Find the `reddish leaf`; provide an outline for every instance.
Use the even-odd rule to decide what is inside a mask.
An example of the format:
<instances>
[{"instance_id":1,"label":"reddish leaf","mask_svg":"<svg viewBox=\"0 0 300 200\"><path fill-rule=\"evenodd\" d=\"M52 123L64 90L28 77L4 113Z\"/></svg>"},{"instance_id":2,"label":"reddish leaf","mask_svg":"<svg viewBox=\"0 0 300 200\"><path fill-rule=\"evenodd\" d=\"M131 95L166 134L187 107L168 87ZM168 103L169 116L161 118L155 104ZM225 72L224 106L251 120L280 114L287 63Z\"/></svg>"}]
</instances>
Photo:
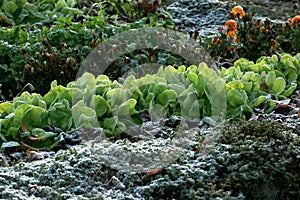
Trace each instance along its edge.
<instances>
[{"instance_id":1,"label":"reddish leaf","mask_svg":"<svg viewBox=\"0 0 300 200\"><path fill-rule=\"evenodd\" d=\"M266 82L262 82L260 85L261 88L266 89L267 89L267 85Z\"/></svg>"},{"instance_id":2,"label":"reddish leaf","mask_svg":"<svg viewBox=\"0 0 300 200\"><path fill-rule=\"evenodd\" d=\"M290 105L286 104L279 104L276 106L276 110L279 110L277 109L281 110L285 110L289 111L293 109L294 108Z\"/></svg>"},{"instance_id":3,"label":"reddish leaf","mask_svg":"<svg viewBox=\"0 0 300 200\"><path fill-rule=\"evenodd\" d=\"M21 122L20 124L22 131L22 132L26 132L27 131L27 127L24 125L25 124Z\"/></svg>"},{"instance_id":4,"label":"reddish leaf","mask_svg":"<svg viewBox=\"0 0 300 200\"><path fill-rule=\"evenodd\" d=\"M41 139L40 138L36 138L29 135L28 134L27 139L28 139L34 142L40 142Z\"/></svg>"},{"instance_id":5,"label":"reddish leaf","mask_svg":"<svg viewBox=\"0 0 300 200\"><path fill-rule=\"evenodd\" d=\"M163 169L155 169L153 170L152 170L146 173L146 175L141 179L148 178L150 176L157 174L163 171L161 170Z\"/></svg>"},{"instance_id":6,"label":"reddish leaf","mask_svg":"<svg viewBox=\"0 0 300 200\"><path fill-rule=\"evenodd\" d=\"M44 154L34 151L33 151L29 149L26 151L27 156L28 155L30 155L30 161L33 161L40 160L44 159Z\"/></svg>"}]
</instances>

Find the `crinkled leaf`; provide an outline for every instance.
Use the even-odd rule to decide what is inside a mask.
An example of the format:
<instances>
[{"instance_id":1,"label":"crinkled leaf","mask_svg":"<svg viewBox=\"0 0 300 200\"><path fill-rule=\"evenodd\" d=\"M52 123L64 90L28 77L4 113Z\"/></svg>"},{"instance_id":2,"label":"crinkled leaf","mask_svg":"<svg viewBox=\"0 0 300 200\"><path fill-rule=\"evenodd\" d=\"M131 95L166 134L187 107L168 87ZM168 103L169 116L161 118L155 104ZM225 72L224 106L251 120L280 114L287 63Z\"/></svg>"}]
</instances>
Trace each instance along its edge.
<instances>
[{"instance_id":1,"label":"crinkled leaf","mask_svg":"<svg viewBox=\"0 0 300 200\"><path fill-rule=\"evenodd\" d=\"M96 114L96 115L98 118L101 117L109 110L109 105L108 107L107 103L103 97L99 95L93 95L91 102L91 105L90 106L95 110Z\"/></svg>"},{"instance_id":2,"label":"crinkled leaf","mask_svg":"<svg viewBox=\"0 0 300 200\"><path fill-rule=\"evenodd\" d=\"M90 86L90 88L91 88L95 87L96 83L96 79L95 79L94 75L88 72L86 72L80 77L79 77L72 87L76 87L82 89L87 88L85 87Z\"/></svg>"},{"instance_id":3,"label":"crinkled leaf","mask_svg":"<svg viewBox=\"0 0 300 200\"><path fill-rule=\"evenodd\" d=\"M135 114L136 114L139 112L135 110L135 106L137 102L135 99L130 99L126 101L119 106L117 110L117 115L119 116L126 115L124 116L129 116Z\"/></svg>"},{"instance_id":4,"label":"crinkled leaf","mask_svg":"<svg viewBox=\"0 0 300 200\"><path fill-rule=\"evenodd\" d=\"M44 101L42 96L39 94L34 93L33 95L32 93L32 103L31 101L32 105L34 105L40 107L44 109L47 109L47 105L45 101Z\"/></svg>"},{"instance_id":5,"label":"crinkled leaf","mask_svg":"<svg viewBox=\"0 0 300 200\"><path fill-rule=\"evenodd\" d=\"M145 102L149 102L153 101L155 97L154 93L149 93L147 97L145 98Z\"/></svg>"},{"instance_id":6,"label":"crinkled leaf","mask_svg":"<svg viewBox=\"0 0 300 200\"><path fill-rule=\"evenodd\" d=\"M43 99L48 106L49 106L54 103L55 103L58 97L58 95L56 91L52 90L51 90L45 95L44 95Z\"/></svg>"},{"instance_id":7,"label":"crinkled leaf","mask_svg":"<svg viewBox=\"0 0 300 200\"><path fill-rule=\"evenodd\" d=\"M284 69L292 69L296 70L296 66L295 68L293 61L294 59L292 55L288 54L282 54L281 58L280 63L282 63L284 67Z\"/></svg>"},{"instance_id":8,"label":"crinkled leaf","mask_svg":"<svg viewBox=\"0 0 300 200\"><path fill-rule=\"evenodd\" d=\"M5 12L7 16L13 18L13 16L15 12L18 8L18 7L15 3L14 1L4 1L1 8Z\"/></svg>"},{"instance_id":9,"label":"crinkled leaf","mask_svg":"<svg viewBox=\"0 0 300 200\"><path fill-rule=\"evenodd\" d=\"M48 109L49 115L48 121L49 125L53 125L56 127L60 128L65 131L69 130L72 127L73 123L72 113L69 102L65 99L64 99L55 103Z\"/></svg>"},{"instance_id":10,"label":"crinkled leaf","mask_svg":"<svg viewBox=\"0 0 300 200\"><path fill-rule=\"evenodd\" d=\"M194 92L189 92L186 96L183 102L180 103L181 109L181 115L186 119L190 119L195 117L199 118L200 117L200 113L199 106L196 93Z\"/></svg>"},{"instance_id":11,"label":"crinkled leaf","mask_svg":"<svg viewBox=\"0 0 300 200\"><path fill-rule=\"evenodd\" d=\"M158 82L160 83L155 84L153 88L153 94L156 95L160 94L161 93L165 90L167 89L167 84L163 82Z\"/></svg>"},{"instance_id":12,"label":"crinkled leaf","mask_svg":"<svg viewBox=\"0 0 300 200\"><path fill-rule=\"evenodd\" d=\"M252 61L250 61L244 58L241 58L234 62L234 67L238 67L244 71L244 70L248 70L248 68L254 65L254 62Z\"/></svg>"},{"instance_id":13,"label":"crinkled leaf","mask_svg":"<svg viewBox=\"0 0 300 200\"><path fill-rule=\"evenodd\" d=\"M271 93L275 95L278 94L282 93L284 90L286 86L286 82L282 77L278 77L278 79L277 77L273 83L273 87L271 89Z\"/></svg>"},{"instance_id":14,"label":"crinkled leaf","mask_svg":"<svg viewBox=\"0 0 300 200\"><path fill-rule=\"evenodd\" d=\"M189 72L188 75L188 80L193 84L196 86L198 85L198 75L197 74L193 72Z\"/></svg>"},{"instance_id":15,"label":"crinkled leaf","mask_svg":"<svg viewBox=\"0 0 300 200\"><path fill-rule=\"evenodd\" d=\"M176 101L176 96L177 96L175 92L172 90L165 90L165 91L158 95L157 100L157 102L163 106L163 107L167 107L169 104L177 102Z\"/></svg>"},{"instance_id":16,"label":"crinkled leaf","mask_svg":"<svg viewBox=\"0 0 300 200\"><path fill-rule=\"evenodd\" d=\"M48 112L47 110L37 106L29 105L24 105L24 106L25 109L23 113L22 121L26 127L30 130L33 128L38 127L44 127L47 123L48 116ZM15 112L17 113L19 111L18 108L20 107L18 107ZM24 110L19 110L22 112ZM25 108L27 106L29 107Z\"/></svg>"},{"instance_id":17,"label":"crinkled leaf","mask_svg":"<svg viewBox=\"0 0 300 200\"><path fill-rule=\"evenodd\" d=\"M117 124L118 120L117 116L116 116L109 118L105 118L101 127L103 127L103 128L108 130L112 132L114 132L116 129Z\"/></svg>"},{"instance_id":18,"label":"crinkled leaf","mask_svg":"<svg viewBox=\"0 0 300 200\"><path fill-rule=\"evenodd\" d=\"M236 81L232 81L226 84L226 87L227 89L234 88L240 91L240 90L244 89L244 85L242 81L238 80L234 80Z\"/></svg>"},{"instance_id":19,"label":"crinkled leaf","mask_svg":"<svg viewBox=\"0 0 300 200\"><path fill-rule=\"evenodd\" d=\"M186 87L184 85L180 84L168 84L168 88L176 92L177 95L181 94L185 89L186 91ZM163 92L165 90L163 90L158 93L155 94L159 94Z\"/></svg>"},{"instance_id":20,"label":"crinkled leaf","mask_svg":"<svg viewBox=\"0 0 300 200\"><path fill-rule=\"evenodd\" d=\"M217 75L215 71L210 68L207 67L207 65L203 63L199 65L198 69L199 71L202 75L207 87L204 87L204 89L206 96L209 100L210 102L209 106L211 110L210 112L213 119L215 117L214 121L215 120L221 120L225 117L226 109L226 96L225 85L224 81L221 77ZM207 108L205 106L204 109L205 113L209 113ZM236 74L240 77L242 76L238 74Z\"/></svg>"},{"instance_id":21,"label":"crinkled leaf","mask_svg":"<svg viewBox=\"0 0 300 200\"><path fill-rule=\"evenodd\" d=\"M124 102L126 101L126 97L125 94L124 89L119 88L115 88L110 90L106 93L107 100L111 100L110 101L111 104L110 104L113 109L114 106L118 106L120 105Z\"/></svg>"},{"instance_id":22,"label":"crinkled leaf","mask_svg":"<svg viewBox=\"0 0 300 200\"><path fill-rule=\"evenodd\" d=\"M276 76L275 71L271 71L267 74L266 79L265 81L268 87L268 88L272 88L274 82L276 78Z\"/></svg>"},{"instance_id":23,"label":"crinkled leaf","mask_svg":"<svg viewBox=\"0 0 300 200\"><path fill-rule=\"evenodd\" d=\"M250 92L252 88L253 84L253 82L243 82L244 88L246 92Z\"/></svg>"},{"instance_id":24,"label":"crinkled leaf","mask_svg":"<svg viewBox=\"0 0 300 200\"><path fill-rule=\"evenodd\" d=\"M25 104L31 104L32 100L32 97L30 93L26 91L27 92L23 92L20 96L13 99L13 101L14 109L20 105Z\"/></svg>"},{"instance_id":25,"label":"crinkled leaf","mask_svg":"<svg viewBox=\"0 0 300 200\"><path fill-rule=\"evenodd\" d=\"M13 104L9 102L2 102L4 103L0 103L0 118L3 114L7 115L11 113L12 113L13 109Z\"/></svg>"},{"instance_id":26,"label":"crinkled leaf","mask_svg":"<svg viewBox=\"0 0 300 200\"><path fill-rule=\"evenodd\" d=\"M245 81L251 81L249 80L254 81L255 81L256 75L257 74L251 71L248 71L243 75L242 80Z\"/></svg>"},{"instance_id":27,"label":"crinkled leaf","mask_svg":"<svg viewBox=\"0 0 300 200\"><path fill-rule=\"evenodd\" d=\"M176 84L180 83L180 79L175 68L171 66L169 66L165 68L164 72L165 74L164 73L164 77L168 82L169 83L178 83Z\"/></svg>"},{"instance_id":28,"label":"crinkled leaf","mask_svg":"<svg viewBox=\"0 0 300 200\"><path fill-rule=\"evenodd\" d=\"M286 73L287 81L291 83L296 81L298 77L296 70L290 69L289 71L288 69Z\"/></svg>"},{"instance_id":29,"label":"crinkled leaf","mask_svg":"<svg viewBox=\"0 0 300 200\"><path fill-rule=\"evenodd\" d=\"M55 137L57 134L58 133L50 132L46 131L40 128L36 128L32 130L30 135L37 138L41 139L41 141L46 140L46 139Z\"/></svg>"},{"instance_id":30,"label":"crinkled leaf","mask_svg":"<svg viewBox=\"0 0 300 200\"><path fill-rule=\"evenodd\" d=\"M290 87L286 90L285 90L283 94L285 97L289 97L295 90L297 88L297 84L296 83L292 83Z\"/></svg>"},{"instance_id":31,"label":"crinkled leaf","mask_svg":"<svg viewBox=\"0 0 300 200\"><path fill-rule=\"evenodd\" d=\"M6 133L7 139L9 139L20 140L21 136L20 134L19 127L10 127L7 131L7 135Z\"/></svg>"},{"instance_id":32,"label":"crinkled leaf","mask_svg":"<svg viewBox=\"0 0 300 200\"><path fill-rule=\"evenodd\" d=\"M28 2L26 2L23 7L23 9L27 9L30 13L36 17L43 19L45 16L40 12L39 11L37 6Z\"/></svg>"},{"instance_id":33,"label":"crinkled leaf","mask_svg":"<svg viewBox=\"0 0 300 200\"><path fill-rule=\"evenodd\" d=\"M75 124L75 125L77 128L82 127L88 128L99 127L99 124L97 119L95 110L94 110L91 108L86 106L82 100L81 100L72 107L72 114Z\"/></svg>"},{"instance_id":34,"label":"crinkled leaf","mask_svg":"<svg viewBox=\"0 0 300 200\"><path fill-rule=\"evenodd\" d=\"M124 79L123 86L124 88L129 89L132 87L136 80L135 76L133 75L128 76L125 80Z\"/></svg>"},{"instance_id":35,"label":"crinkled leaf","mask_svg":"<svg viewBox=\"0 0 300 200\"><path fill-rule=\"evenodd\" d=\"M257 107L263 103L267 101L267 97L265 96L261 96L257 97L257 98L253 100L252 105L253 107Z\"/></svg>"},{"instance_id":36,"label":"crinkled leaf","mask_svg":"<svg viewBox=\"0 0 300 200\"><path fill-rule=\"evenodd\" d=\"M244 100L245 100L243 95L237 90L235 88L231 88L227 93L227 99L230 105L234 107L237 107L244 104Z\"/></svg>"}]
</instances>

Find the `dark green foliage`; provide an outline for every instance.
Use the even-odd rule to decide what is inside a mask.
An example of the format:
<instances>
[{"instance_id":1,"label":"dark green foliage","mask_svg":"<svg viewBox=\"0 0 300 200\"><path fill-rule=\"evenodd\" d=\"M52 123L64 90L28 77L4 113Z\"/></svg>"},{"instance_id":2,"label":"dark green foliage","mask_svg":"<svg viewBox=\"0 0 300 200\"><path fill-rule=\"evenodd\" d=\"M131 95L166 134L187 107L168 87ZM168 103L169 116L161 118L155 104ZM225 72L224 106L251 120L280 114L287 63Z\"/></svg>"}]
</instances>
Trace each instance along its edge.
<instances>
[{"instance_id":1,"label":"dark green foliage","mask_svg":"<svg viewBox=\"0 0 300 200\"><path fill-rule=\"evenodd\" d=\"M300 167L299 160L300 133L297 128L291 129L284 125L275 122L257 121L241 122L235 125L230 125L225 128L219 142L223 144L232 146L228 150L230 156L221 158L218 163L221 164L218 169L218 175L236 195L241 192L249 199L297 199L300 195L298 188L300 187L300 175L299 171Z\"/></svg>"},{"instance_id":2,"label":"dark green foliage","mask_svg":"<svg viewBox=\"0 0 300 200\"><path fill-rule=\"evenodd\" d=\"M60 15L60 10L52 12L57 15L52 21L39 21L30 25L23 24L14 26L10 28L0 27L0 69L1 74L0 81L3 85L2 95L8 100L16 96L23 88L28 83L32 84L38 93L45 94L49 89L50 83L54 80L58 80L59 84L65 85L69 82L75 79L76 74L83 61L86 57L101 41L114 35L130 29L146 26L160 27L168 24L172 27L172 23L168 17L164 18L153 14L146 14L139 10L134 2L104 2L92 4L91 2L72 3L68 1L74 6L82 7L89 10L85 13L68 15ZM126 67L121 57L120 60L115 62L107 73L112 79L117 79ZM130 12L135 21L127 18L120 22L120 16L126 17L124 12ZM63 1L59 1L54 5L62 8ZM124 55L124 57L134 58L135 55ZM113 7L106 5L112 3ZM92 11L95 13L90 17ZM139 15L135 18L133 15Z\"/></svg>"},{"instance_id":3,"label":"dark green foliage","mask_svg":"<svg viewBox=\"0 0 300 200\"><path fill-rule=\"evenodd\" d=\"M277 52L285 52L294 55L300 51L299 43L300 33L300 26L292 27L290 23L284 23L271 20L267 18L260 18L253 16L253 13L248 13L241 19L235 19L237 26L237 33L236 38L227 36L226 30L225 26L219 28L219 33L215 35L212 35L203 39L202 45L208 50L211 56L215 58L215 60L219 62L219 65L223 65L225 66L240 58L246 58L252 61L256 60L263 55L270 56Z\"/></svg>"},{"instance_id":4,"label":"dark green foliage","mask_svg":"<svg viewBox=\"0 0 300 200\"><path fill-rule=\"evenodd\" d=\"M200 145L195 144L195 154L190 156L187 160L184 158L177 164L173 164L165 168L162 173L143 180L144 186L137 189L147 199L157 197L167 199L215 199L219 198L226 199L255 199L259 200L268 199L276 200L283 199L298 199L300 196L299 190L300 184L300 175L299 171L300 167L299 149L300 145L300 133L298 129L294 128L288 128L286 125L275 122L259 121L243 122L235 124L226 125L222 131L218 140L209 153L203 156ZM196 152L199 146L201 152Z\"/></svg>"}]
</instances>

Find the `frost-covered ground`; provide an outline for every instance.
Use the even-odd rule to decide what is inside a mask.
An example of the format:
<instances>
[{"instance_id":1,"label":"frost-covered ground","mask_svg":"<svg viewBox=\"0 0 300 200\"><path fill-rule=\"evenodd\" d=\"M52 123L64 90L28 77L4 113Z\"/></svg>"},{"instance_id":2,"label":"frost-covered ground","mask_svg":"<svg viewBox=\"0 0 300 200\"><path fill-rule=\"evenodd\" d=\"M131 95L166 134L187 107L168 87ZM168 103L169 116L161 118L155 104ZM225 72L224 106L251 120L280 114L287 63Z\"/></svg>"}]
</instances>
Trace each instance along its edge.
<instances>
[{"instance_id":1,"label":"frost-covered ground","mask_svg":"<svg viewBox=\"0 0 300 200\"><path fill-rule=\"evenodd\" d=\"M267 17L273 20L278 20L282 22L286 21L292 17L299 14L300 6L299 1L295 0L288 1L264 0L247 0L235 1L231 0L227 1L209 0L178 0L174 1L170 0L170 3L167 7L168 12L170 12L178 29L181 31L186 32L197 30L199 30L201 34L206 34L210 32L216 32L219 27L224 25L228 19L228 13L234 5L240 5L244 7L245 11L249 13L253 12L256 13L257 17Z\"/></svg>"},{"instance_id":2,"label":"frost-covered ground","mask_svg":"<svg viewBox=\"0 0 300 200\"><path fill-rule=\"evenodd\" d=\"M51 154L45 159L29 162L29 156L25 157L13 165L0 167L0 199L7 199L146 199L299 199L300 175L300 134L299 130L300 120L296 115L291 115L283 120L274 115L265 116L261 115L251 122L246 122L224 127L218 131L217 139L207 145L203 143L205 137L209 134L211 130L196 131L184 155L183 155L164 167L146 172L130 172L130 170L118 170L111 168L103 158L102 150L93 148L85 144L73 146L67 150L62 150ZM137 144L132 145L128 140L118 143L128 149L135 151L139 148ZM152 149L158 140L143 142L143 149Z\"/></svg>"}]
</instances>

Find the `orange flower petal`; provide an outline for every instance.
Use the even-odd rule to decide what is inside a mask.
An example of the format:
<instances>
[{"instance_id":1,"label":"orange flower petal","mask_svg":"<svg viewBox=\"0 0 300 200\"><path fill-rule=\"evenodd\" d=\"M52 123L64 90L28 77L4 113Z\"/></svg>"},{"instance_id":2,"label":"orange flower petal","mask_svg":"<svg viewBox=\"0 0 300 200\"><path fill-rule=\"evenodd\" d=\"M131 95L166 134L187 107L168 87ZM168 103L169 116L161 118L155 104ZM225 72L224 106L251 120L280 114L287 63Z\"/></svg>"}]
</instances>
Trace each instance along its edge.
<instances>
[{"instance_id":1,"label":"orange flower petal","mask_svg":"<svg viewBox=\"0 0 300 200\"><path fill-rule=\"evenodd\" d=\"M233 18L241 18L245 16L245 12L242 6L234 6L236 7L232 8L231 12L229 13L235 17Z\"/></svg>"},{"instance_id":2,"label":"orange flower petal","mask_svg":"<svg viewBox=\"0 0 300 200\"><path fill-rule=\"evenodd\" d=\"M236 36L236 31L228 31L227 34L228 37L235 36Z\"/></svg>"},{"instance_id":3,"label":"orange flower petal","mask_svg":"<svg viewBox=\"0 0 300 200\"><path fill-rule=\"evenodd\" d=\"M235 34L234 38L234 42L237 43L238 43L238 38Z\"/></svg>"},{"instance_id":4,"label":"orange flower petal","mask_svg":"<svg viewBox=\"0 0 300 200\"><path fill-rule=\"evenodd\" d=\"M225 24L226 29L227 33L225 34L228 36L235 36L237 31L237 22L236 24L235 20L228 20Z\"/></svg>"},{"instance_id":5,"label":"orange flower petal","mask_svg":"<svg viewBox=\"0 0 300 200\"><path fill-rule=\"evenodd\" d=\"M298 26L300 21L300 15L298 15L289 20L290 23L292 27Z\"/></svg>"}]
</instances>

